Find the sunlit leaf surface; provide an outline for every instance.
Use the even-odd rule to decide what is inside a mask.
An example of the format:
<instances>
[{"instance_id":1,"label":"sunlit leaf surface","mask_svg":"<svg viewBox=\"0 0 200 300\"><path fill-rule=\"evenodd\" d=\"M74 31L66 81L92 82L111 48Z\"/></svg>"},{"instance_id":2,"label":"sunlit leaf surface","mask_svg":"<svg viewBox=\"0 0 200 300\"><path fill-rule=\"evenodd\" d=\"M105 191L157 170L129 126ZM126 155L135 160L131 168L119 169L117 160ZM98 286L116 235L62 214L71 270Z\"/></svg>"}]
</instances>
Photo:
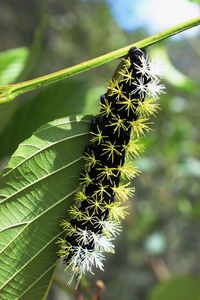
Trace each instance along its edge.
<instances>
[{"instance_id":1,"label":"sunlit leaf surface","mask_svg":"<svg viewBox=\"0 0 200 300\"><path fill-rule=\"evenodd\" d=\"M73 116L60 119L48 123L39 129L28 139L22 142L12 157L7 167L3 172L0 179L0 213L1 217L0 222L0 263L1 267L0 280L0 298L5 300L10 299L42 299L47 289L56 265L57 257L57 246L55 243L58 237L62 235L61 228L59 225L59 221L66 217L67 210L74 201L74 194L77 190L79 179L79 175L83 162L82 156L84 151L84 147L88 143L89 135L90 117L82 116Z\"/></svg>"}]
</instances>

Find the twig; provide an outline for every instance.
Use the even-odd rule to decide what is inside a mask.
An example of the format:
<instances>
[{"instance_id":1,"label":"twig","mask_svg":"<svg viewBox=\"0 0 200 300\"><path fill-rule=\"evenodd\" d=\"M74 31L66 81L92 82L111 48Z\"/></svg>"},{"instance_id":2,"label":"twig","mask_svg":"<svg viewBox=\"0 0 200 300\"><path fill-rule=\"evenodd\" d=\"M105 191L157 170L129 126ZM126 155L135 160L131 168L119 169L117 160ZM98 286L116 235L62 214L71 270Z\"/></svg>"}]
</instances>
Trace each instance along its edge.
<instances>
[{"instance_id":1,"label":"twig","mask_svg":"<svg viewBox=\"0 0 200 300\"><path fill-rule=\"evenodd\" d=\"M64 290L68 293L75 296L76 297L78 293L77 292L76 290L75 290L65 283L66 282L61 279L55 276L53 282L54 283L58 286Z\"/></svg>"},{"instance_id":2,"label":"twig","mask_svg":"<svg viewBox=\"0 0 200 300\"><path fill-rule=\"evenodd\" d=\"M40 77L30 80L10 85L0 86L0 103L5 103L10 101L16 97L27 92L31 91L55 82L75 75L86 71L126 55L131 47L135 46L139 48L143 48L151 45L167 38L174 35L200 24L200 17L198 17L163 31L159 33L140 41L117 50L98 57L93 59L74 66Z\"/></svg>"},{"instance_id":3,"label":"twig","mask_svg":"<svg viewBox=\"0 0 200 300\"><path fill-rule=\"evenodd\" d=\"M95 283L98 288L95 294L94 295L92 300L100 300L104 299L102 297L102 293L105 287L104 283L100 280L97 280Z\"/></svg>"},{"instance_id":4,"label":"twig","mask_svg":"<svg viewBox=\"0 0 200 300\"><path fill-rule=\"evenodd\" d=\"M155 258L151 257L149 261L152 268L155 274L159 281L163 281L169 278L170 278L170 274L169 271L166 266L163 260L164 259L159 258Z\"/></svg>"}]
</instances>

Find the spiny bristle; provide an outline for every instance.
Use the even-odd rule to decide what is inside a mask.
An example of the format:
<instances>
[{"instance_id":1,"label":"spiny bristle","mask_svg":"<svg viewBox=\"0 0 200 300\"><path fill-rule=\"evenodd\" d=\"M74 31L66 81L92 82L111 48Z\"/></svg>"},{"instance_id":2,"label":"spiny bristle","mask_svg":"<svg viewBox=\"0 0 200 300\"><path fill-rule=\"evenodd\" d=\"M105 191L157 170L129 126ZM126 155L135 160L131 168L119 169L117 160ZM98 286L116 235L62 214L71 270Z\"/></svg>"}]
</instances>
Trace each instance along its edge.
<instances>
[{"instance_id":1,"label":"spiny bristle","mask_svg":"<svg viewBox=\"0 0 200 300\"><path fill-rule=\"evenodd\" d=\"M129 159L126 159L124 165L118 167L118 169L121 175L121 178L124 179L126 178L130 180L131 179L136 177L139 173L137 166L133 166L133 162L128 160Z\"/></svg>"},{"instance_id":2,"label":"spiny bristle","mask_svg":"<svg viewBox=\"0 0 200 300\"><path fill-rule=\"evenodd\" d=\"M128 114L128 117L131 112L135 112L137 105L137 103L140 101L137 99L133 99L131 93L129 93L127 98L126 95L122 100L118 101L118 104L122 105L120 106L122 107L118 110L127 110Z\"/></svg>"},{"instance_id":3,"label":"spiny bristle","mask_svg":"<svg viewBox=\"0 0 200 300\"><path fill-rule=\"evenodd\" d=\"M128 215L128 212L127 214L126 209L129 207L127 206L120 206L121 203L117 202L115 204L114 202L112 206L111 204L110 210L110 214L109 216L110 220L111 220L117 223L121 223L120 222L121 219L125 219L126 215Z\"/></svg>"},{"instance_id":4,"label":"spiny bristle","mask_svg":"<svg viewBox=\"0 0 200 300\"><path fill-rule=\"evenodd\" d=\"M148 125L151 123L147 122L150 119L146 118L144 118L135 120L129 122L130 125L137 137L138 139L141 135L145 135L145 132L149 131L150 129Z\"/></svg>"},{"instance_id":5,"label":"spiny bristle","mask_svg":"<svg viewBox=\"0 0 200 300\"><path fill-rule=\"evenodd\" d=\"M118 81L114 79L112 80L111 81L109 87L108 87L111 92L111 96L115 95L113 96L115 96L115 100L119 100L122 96L123 99L125 92L123 90L123 85L119 85Z\"/></svg>"},{"instance_id":6,"label":"spiny bristle","mask_svg":"<svg viewBox=\"0 0 200 300\"><path fill-rule=\"evenodd\" d=\"M144 101L139 101L136 109L136 113L142 118L146 118L153 114L154 118L156 114L160 108L159 109L159 104L155 103L158 99L150 98L151 99L147 99Z\"/></svg>"},{"instance_id":7,"label":"spiny bristle","mask_svg":"<svg viewBox=\"0 0 200 300\"><path fill-rule=\"evenodd\" d=\"M87 163L86 162L86 166L91 167L89 166L93 167L100 162L99 161L99 160L96 159L93 151L91 151L91 154L87 153L85 154L84 159L85 159Z\"/></svg>"},{"instance_id":8,"label":"spiny bristle","mask_svg":"<svg viewBox=\"0 0 200 300\"><path fill-rule=\"evenodd\" d=\"M131 157L135 158L139 158L140 154L144 151L144 146L141 142L141 139L137 137L134 139L132 139L130 140L128 145L124 145L124 148L126 152L126 155L131 158Z\"/></svg>"},{"instance_id":9,"label":"spiny bristle","mask_svg":"<svg viewBox=\"0 0 200 300\"><path fill-rule=\"evenodd\" d=\"M69 221L62 221L61 224L66 233L66 238L56 241L60 245L59 256L63 257L67 267L71 266L73 274L70 283L75 276L78 283L82 275L88 272L93 273L93 266L103 270L104 252L109 252L114 253L113 239L120 233L121 229L120 220L125 218L127 214L126 207L122 204L134 195L134 188L128 183L120 183L120 178L129 180L135 177L138 173L137 167L133 165L132 158L138 158L144 149L141 139L150 129L149 115L155 116L159 108L156 102L160 93L164 93L165 89L164 85L160 83L159 75L159 71L153 68L153 64L149 60L143 51L134 47L129 50L128 56L123 61L124 68L119 72L120 80L112 79L109 84L107 93L100 98L100 114L92 119L91 124L91 138L90 143L86 147L84 155L85 163L85 170L81 172L80 179L80 190L76 193L75 200L79 202L79 206L72 206L68 212L71 217Z\"/></svg>"},{"instance_id":10,"label":"spiny bristle","mask_svg":"<svg viewBox=\"0 0 200 300\"><path fill-rule=\"evenodd\" d=\"M133 196L134 192L134 189L128 186L131 184L129 183L125 184L119 184L118 186L114 186L113 189L113 190L115 194L116 200L118 200L120 202L124 202L129 199L128 198Z\"/></svg>"}]
</instances>

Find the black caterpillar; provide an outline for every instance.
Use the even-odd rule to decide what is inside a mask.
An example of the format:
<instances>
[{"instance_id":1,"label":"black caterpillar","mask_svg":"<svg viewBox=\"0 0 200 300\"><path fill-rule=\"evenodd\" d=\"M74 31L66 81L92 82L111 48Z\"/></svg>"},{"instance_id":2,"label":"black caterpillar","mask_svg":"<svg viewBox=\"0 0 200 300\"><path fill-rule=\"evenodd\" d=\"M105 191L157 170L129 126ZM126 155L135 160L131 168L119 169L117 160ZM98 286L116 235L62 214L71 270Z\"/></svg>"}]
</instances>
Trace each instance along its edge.
<instances>
[{"instance_id":1,"label":"black caterpillar","mask_svg":"<svg viewBox=\"0 0 200 300\"><path fill-rule=\"evenodd\" d=\"M84 157L86 161L86 166L85 170L81 172L80 181L80 190L75 197L80 203L79 207L71 207L70 212L72 219L68 221L63 220L62 225L67 234L66 238L58 241L61 245L59 255L63 257L67 267L72 265L73 275L77 275L78 279L89 270L92 274L92 266L98 267L103 270L103 252L114 252L114 246L112 243L113 238L121 231L120 219L125 217L126 213L120 204L128 199L128 197L133 195L133 189L127 184L121 184L120 179L126 178L130 179L136 176L136 171L130 160L125 162L125 156L130 156L137 157L142 150L142 146L140 142L140 138L148 129L148 118L150 114L154 115L158 108L158 105L154 103L152 98L145 99L146 94L154 96L157 100L158 93L163 92L164 86L159 84L160 81L154 72L151 64L148 60L144 51L134 47L129 50L127 57L124 60L124 69L120 73L121 77L119 81L113 79L110 84L107 93L101 96L100 101L101 108L99 115L93 118L91 122L91 133L92 137L90 143L85 150Z\"/></svg>"}]
</instances>

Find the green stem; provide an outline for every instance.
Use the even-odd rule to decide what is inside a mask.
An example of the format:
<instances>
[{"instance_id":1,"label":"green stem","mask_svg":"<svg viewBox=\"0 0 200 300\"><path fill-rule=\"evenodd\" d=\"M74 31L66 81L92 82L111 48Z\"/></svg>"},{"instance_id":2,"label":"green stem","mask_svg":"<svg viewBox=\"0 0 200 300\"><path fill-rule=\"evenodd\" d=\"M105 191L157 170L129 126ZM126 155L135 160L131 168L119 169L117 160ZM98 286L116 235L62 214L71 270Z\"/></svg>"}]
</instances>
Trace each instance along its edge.
<instances>
[{"instance_id":1,"label":"green stem","mask_svg":"<svg viewBox=\"0 0 200 300\"><path fill-rule=\"evenodd\" d=\"M77 291L72 288L68 285L61 279L55 276L53 280L54 285L55 284L65 291L69 294L70 294L76 297L77 295Z\"/></svg>"},{"instance_id":2,"label":"green stem","mask_svg":"<svg viewBox=\"0 0 200 300\"><path fill-rule=\"evenodd\" d=\"M5 103L10 101L19 95L27 92L55 82L62 79L81 73L111 61L118 58L125 56L130 48L130 47L135 46L139 48L143 48L165 39L200 24L200 17L196 18L180 24L171 28L140 41L117 50L98 57L96 58L82 63L50 74L27 81L14 84L10 85L2 86L0 88L0 103Z\"/></svg>"}]
</instances>

